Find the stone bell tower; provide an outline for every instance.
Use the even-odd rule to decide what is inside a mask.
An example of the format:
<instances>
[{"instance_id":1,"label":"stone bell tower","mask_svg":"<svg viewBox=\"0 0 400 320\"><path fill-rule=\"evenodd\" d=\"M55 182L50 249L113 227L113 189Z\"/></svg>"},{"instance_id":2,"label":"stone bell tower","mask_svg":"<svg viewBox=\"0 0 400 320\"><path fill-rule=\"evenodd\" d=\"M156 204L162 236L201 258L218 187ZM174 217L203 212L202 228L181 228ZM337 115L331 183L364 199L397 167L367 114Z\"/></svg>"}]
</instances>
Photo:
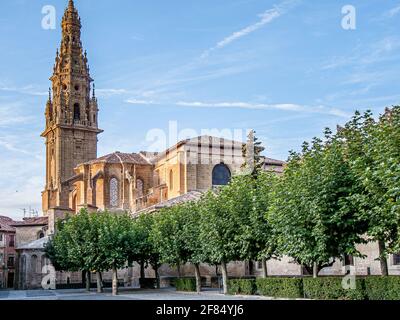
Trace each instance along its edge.
<instances>
[{"instance_id":1,"label":"stone bell tower","mask_svg":"<svg viewBox=\"0 0 400 320\"><path fill-rule=\"evenodd\" d=\"M46 106L45 116L46 120L46 127L41 136L46 139L46 182L45 189L42 193L42 205L44 214L48 215L49 210L69 210L69 194L74 174L74 169L78 164L92 160L97 157L97 135L103 131L98 128L98 106L94 88L93 80L90 76L87 55L83 50L81 40L81 21L73 1L70 0L62 20L62 37L60 51L57 50L53 74L51 78L52 88L49 92L49 99ZM91 97L91 89L93 92Z\"/></svg>"}]
</instances>

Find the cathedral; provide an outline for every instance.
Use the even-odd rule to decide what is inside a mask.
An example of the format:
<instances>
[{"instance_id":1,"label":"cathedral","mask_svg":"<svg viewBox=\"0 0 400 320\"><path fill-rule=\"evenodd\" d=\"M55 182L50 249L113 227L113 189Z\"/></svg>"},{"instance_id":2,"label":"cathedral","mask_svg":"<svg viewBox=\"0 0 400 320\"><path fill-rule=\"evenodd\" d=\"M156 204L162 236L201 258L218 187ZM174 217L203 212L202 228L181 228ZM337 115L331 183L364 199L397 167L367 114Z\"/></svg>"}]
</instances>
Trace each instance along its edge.
<instances>
[{"instance_id":1,"label":"cathedral","mask_svg":"<svg viewBox=\"0 0 400 320\"><path fill-rule=\"evenodd\" d=\"M68 213L75 213L84 208L94 211L100 210L127 211L133 214L154 206L160 206L171 200L178 201L193 197L217 185L227 184L231 176L243 165L242 143L208 136L203 136L182 141L161 153L146 152L134 153L125 153L117 152L97 158L98 135L102 133L98 123L99 106L89 68L87 54L81 43L81 22L73 1L70 1L62 20L62 37L60 49L57 53L51 78L52 86L45 110L46 126L42 136L46 141L46 183L42 196L43 212L51 221ZM265 158L265 166L281 168L284 162Z\"/></svg>"},{"instance_id":2,"label":"cathedral","mask_svg":"<svg viewBox=\"0 0 400 320\"><path fill-rule=\"evenodd\" d=\"M114 212L128 212L134 217L140 214L156 211L164 207L198 199L206 191L216 186L228 184L231 178L241 167L244 161L241 142L208 136L196 137L179 142L163 152L158 153L150 152L129 153L115 152L98 158L97 151L98 136L103 132L99 127L99 106L95 91L94 80L91 78L87 54L81 42L81 21L73 0L69 1L62 20L62 36L60 48L57 52L51 80L52 86L45 109L45 129L41 136L45 139L46 151L46 179L42 197L43 217L25 220L21 223L16 224L17 264L15 287L19 289L41 288L42 268L50 263L44 256L44 245L55 230L55 221L64 217L68 214L75 214L85 207L92 212L107 210ZM364 259L349 257L323 270L322 274L345 274L350 271L357 274L379 274L379 262L374 260L377 250L372 243L359 249L369 257ZM303 275L305 270L285 257L280 260L272 260L267 263L270 275ZM234 262L228 265L229 276L261 275L261 264L256 262ZM141 277L138 265L124 270L120 270L119 277L124 280L125 285L132 286ZM81 282L81 275L74 273L57 273L57 285L62 285ZM263 161L264 169L279 173L283 171L284 162L264 157ZM393 255L389 263L391 274L400 274L400 265ZM177 271L166 265L159 270L162 277L176 276ZM202 276L210 278L215 275L215 268L205 265L201 267ZM185 266L182 272L193 276L192 266ZM147 276L153 277L151 268L145 271Z\"/></svg>"}]
</instances>

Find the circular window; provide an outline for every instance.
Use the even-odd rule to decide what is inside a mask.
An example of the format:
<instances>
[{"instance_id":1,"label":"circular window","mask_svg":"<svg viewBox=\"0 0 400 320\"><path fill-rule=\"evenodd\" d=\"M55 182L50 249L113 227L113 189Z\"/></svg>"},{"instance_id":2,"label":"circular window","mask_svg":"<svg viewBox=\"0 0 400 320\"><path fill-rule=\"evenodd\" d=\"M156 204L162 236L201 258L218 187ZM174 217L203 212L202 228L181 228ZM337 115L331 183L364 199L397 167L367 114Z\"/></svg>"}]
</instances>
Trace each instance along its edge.
<instances>
[{"instance_id":1,"label":"circular window","mask_svg":"<svg viewBox=\"0 0 400 320\"><path fill-rule=\"evenodd\" d=\"M75 85L75 87L74 87L76 91L79 91L80 88L79 85Z\"/></svg>"}]
</instances>

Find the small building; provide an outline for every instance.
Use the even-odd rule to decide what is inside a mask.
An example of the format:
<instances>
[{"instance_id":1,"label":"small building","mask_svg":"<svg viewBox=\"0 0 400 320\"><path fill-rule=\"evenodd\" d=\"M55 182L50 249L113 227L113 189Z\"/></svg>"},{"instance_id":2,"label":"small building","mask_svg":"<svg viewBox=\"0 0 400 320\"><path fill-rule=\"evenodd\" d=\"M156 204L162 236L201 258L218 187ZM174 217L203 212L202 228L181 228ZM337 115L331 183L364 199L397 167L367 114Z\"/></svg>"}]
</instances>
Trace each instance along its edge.
<instances>
[{"instance_id":1,"label":"small building","mask_svg":"<svg viewBox=\"0 0 400 320\"><path fill-rule=\"evenodd\" d=\"M15 242L15 234L16 230L12 225L15 221L8 217L0 216L0 289L14 288L15 264L16 259Z\"/></svg>"}]
</instances>

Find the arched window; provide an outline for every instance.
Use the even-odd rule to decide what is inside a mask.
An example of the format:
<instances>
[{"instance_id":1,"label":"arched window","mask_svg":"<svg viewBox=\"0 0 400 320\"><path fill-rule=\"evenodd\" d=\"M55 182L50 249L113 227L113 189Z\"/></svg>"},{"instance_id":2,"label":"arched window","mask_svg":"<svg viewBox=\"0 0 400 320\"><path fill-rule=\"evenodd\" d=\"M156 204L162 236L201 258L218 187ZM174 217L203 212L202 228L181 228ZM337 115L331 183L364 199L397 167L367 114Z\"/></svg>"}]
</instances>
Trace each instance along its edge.
<instances>
[{"instance_id":1,"label":"arched window","mask_svg":"<svg viewBox=\"0 0 400 320\"><path fill-rule=\"evenodd\" d=\"M215 166L212 173L212 182L213 186L217 186L226 185L230 182L231 177L231 173L229 169L226 165L221 163Z\"/></svg>"},{"instance_id":2,"label":"arched window","mask_svg":"<svg viewBox=\"0 0 400 320\"><path fill-rule=\"evenodd\" d=\"M31 272L33 273L37 273L37 262L38 260L36 255L32 255L31 258Z\"/></svg>"},{"instance_id":3,"label":"arched window","mask_svg":"<svg viewBox=\"0 0 400 320\"><path fill-rule=\"evenodd\" d=\"M170 170L169 177L169 182L170 190L173 190L174 188L174 177L173 170Z\"/></svg>"},{"instance_id":4,"label":"arched window","mask_svg":"<svg viewBox=\"0 0 400 320\"><path fill-rule=\"evenodd\" d=\"M144 184L143 180L139 179L137 179L136 184L137 194L137 198L140 198L144 196Z\"/></svg>"},{"instance_id":5,"label":"arched window","mask_svg":"<svg viewBox=\"0 0 400 320\"><path fill-rule=\"evenodd\" d=\"M110 206L115 208L119 206L119 183L117 179L116 178L112 178L110 181Z\"/></svg>"},{"instance_id":6,"label":"arched window","mask_svg":"<svg viewBox=\"0 0 400 320\"><path fill-rule=\"evenodd\" d=\"M75 105L74 103L74 120L76 121L80 121L80 106L77 102Z\"/></svg>"},{"instance_id":7,"label":"arched window","mask_svg":"<svg viewBox=\"0 0 400 320\"><path fill-rule=\"evenodd\" d=\"M44 238L45 236L44 232L43 231L39 231L38 234L37 238L40 239Z\"/></svg>"}]
</instances>

